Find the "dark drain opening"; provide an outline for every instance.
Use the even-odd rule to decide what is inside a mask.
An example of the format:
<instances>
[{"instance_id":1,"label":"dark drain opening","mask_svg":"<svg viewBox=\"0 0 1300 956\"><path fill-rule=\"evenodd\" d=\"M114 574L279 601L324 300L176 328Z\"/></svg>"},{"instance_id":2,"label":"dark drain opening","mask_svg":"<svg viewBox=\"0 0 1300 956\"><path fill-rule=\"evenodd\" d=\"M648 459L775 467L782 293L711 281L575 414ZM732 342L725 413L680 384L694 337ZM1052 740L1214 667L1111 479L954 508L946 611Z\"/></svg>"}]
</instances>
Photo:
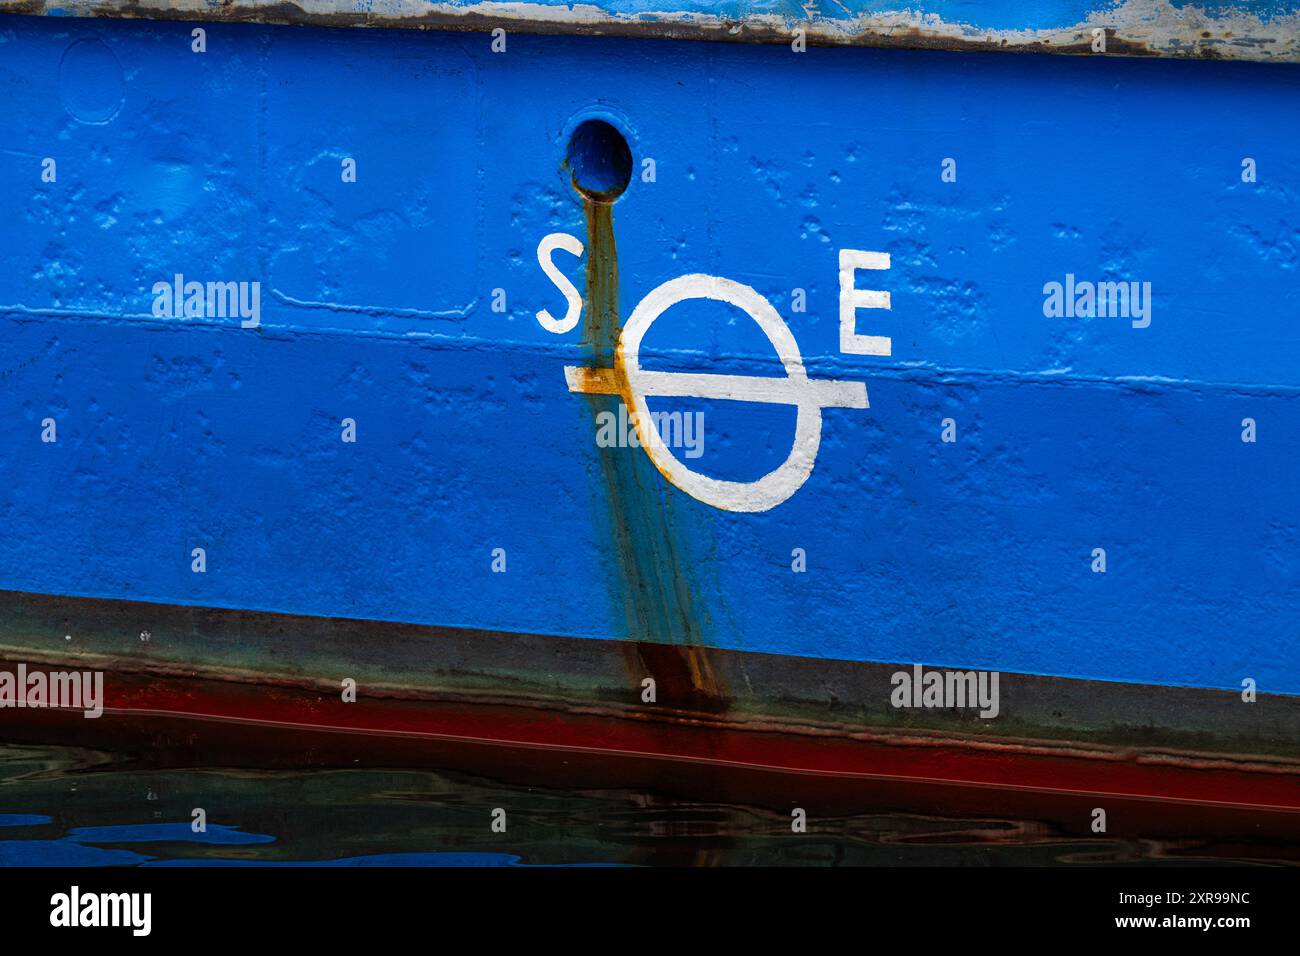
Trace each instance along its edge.
<instances>
[{"instance_id":1,"label":"dark drain opening","mask_svg":"<svg viewBox=\"0 0 1300 956\"><path fill-rule=\"evenodd\" d=\"M591 119L583 122L574 130L568 145L566 160L574 185L583 195L594 201L607 203L612 202L623 193L630 181L632 169L632 156L626 139L616 127L603 120Z\"/></svg>"}]
</instances>

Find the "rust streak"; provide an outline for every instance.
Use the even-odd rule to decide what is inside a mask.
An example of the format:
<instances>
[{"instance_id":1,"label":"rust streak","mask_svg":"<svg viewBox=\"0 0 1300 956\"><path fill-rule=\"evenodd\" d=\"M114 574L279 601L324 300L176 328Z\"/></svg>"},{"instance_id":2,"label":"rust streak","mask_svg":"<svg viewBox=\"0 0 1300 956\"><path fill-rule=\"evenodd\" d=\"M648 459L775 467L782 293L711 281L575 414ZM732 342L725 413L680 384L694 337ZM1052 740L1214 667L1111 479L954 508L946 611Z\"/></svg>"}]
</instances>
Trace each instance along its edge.
<instances>
[{"instance_id":1,"label":"rust streak","mask_svg":"<svg viewBox=\"0 0 1300 956\"><path fill-rule=\"evenodd\" d=\"M654 677L660 704L685 710L715 712L727 709L728 701L710 657L693 604L683 553L686 547L673 527L673 510L666 486L640 448L600 447L599 456L621 577L620 591L632 644L628 656L634 678ZM588 353L588 368L578 373L594 420L604 411L617 416L619 402L633 407L619 344L622 329L618 300L618 264L611 203L584 195L587 230L587 281L583 341Z\"/></svg>"}]
</instances>

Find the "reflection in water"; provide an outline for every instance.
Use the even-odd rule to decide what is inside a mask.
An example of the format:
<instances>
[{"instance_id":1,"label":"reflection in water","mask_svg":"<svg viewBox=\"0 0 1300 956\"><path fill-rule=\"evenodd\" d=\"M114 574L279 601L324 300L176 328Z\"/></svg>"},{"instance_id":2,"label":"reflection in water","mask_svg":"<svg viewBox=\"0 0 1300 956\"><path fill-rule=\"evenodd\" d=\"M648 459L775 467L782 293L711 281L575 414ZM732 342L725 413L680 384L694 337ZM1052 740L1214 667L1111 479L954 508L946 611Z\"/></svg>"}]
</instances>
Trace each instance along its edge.
<instances>
[{"instance_id":1,"label":"reflection in water","mask_svg":"<svg viewBox=\"0 0 1300 956\"><path fill-rule=\"evenodd\" d=\"M410 770L255 771L228 769L158 769L87 750L0 745L0 865L237 865L466 866L664 864L797 865L1017 865L1246 860L1247 852L1194 840L1160 841L1064 837L1035 822L991 819L963 820L882 813L809 822L807 834L792 834L788 815L737 805L687 802L630 790L562 791L503 785L457 773ZM493 833L490 822L494 808L506 810L507 832ZM194 833L191 824L196 807L206 811L206 832ZM1278 848L1263 858L1294 859L1294 848Z\"/></svg>"}]
</instances>

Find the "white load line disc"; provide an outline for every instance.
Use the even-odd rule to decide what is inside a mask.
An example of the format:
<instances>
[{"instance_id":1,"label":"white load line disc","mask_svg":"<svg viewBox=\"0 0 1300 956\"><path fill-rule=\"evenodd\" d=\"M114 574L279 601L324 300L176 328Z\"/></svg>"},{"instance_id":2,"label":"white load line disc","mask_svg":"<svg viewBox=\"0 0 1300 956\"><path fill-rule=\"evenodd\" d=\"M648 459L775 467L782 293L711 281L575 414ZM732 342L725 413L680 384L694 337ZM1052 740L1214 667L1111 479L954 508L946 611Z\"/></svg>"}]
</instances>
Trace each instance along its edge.
<instances>
[{"instance_id":1,"label":"white load line disc","mask_svg":"<svg viewBox=\"0 0 1300 956\"><path fill-rule=\"evenodd\" d=\"M637 305L618 338L622 359L620 368L565 367L565 377L570 392L619 396L628 404L642 447L657 469L674 485L701 502L723 510L742 512L765 512L789 499L811 474L821 441L822 407L868 408L866 383L809 379L792 333L772 304L752 287L721 277L692 273L660 284ZM647 396L671 396L794 406L796 413L791 450L782 464L755 481L726 481L691 469L666 445L647 403ZM771 343L786 372L784 377L653 371L640 368L640 347L647 330L670 306L692 299L708 299L727 303L748 313Z\"/></svg>"}]
</instances>

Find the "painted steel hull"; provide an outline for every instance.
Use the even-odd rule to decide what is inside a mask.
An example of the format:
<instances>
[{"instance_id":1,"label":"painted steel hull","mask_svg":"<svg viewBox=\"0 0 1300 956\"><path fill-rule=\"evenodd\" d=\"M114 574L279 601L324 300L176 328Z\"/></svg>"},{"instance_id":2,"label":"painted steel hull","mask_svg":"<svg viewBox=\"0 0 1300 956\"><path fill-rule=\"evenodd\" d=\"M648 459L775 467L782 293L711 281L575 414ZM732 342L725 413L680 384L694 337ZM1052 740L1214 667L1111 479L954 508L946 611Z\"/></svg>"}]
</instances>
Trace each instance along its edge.
<instances>
[{"instance_id":1,"label":"painted steel hull","mask_svg":"<svg viewBox=\"0 0 1300 956\"><path fill-rule=\"evenodd\" d=\"M1300 657L1291 645L1300 592L1300 405L1299 271L1300 129L1291 123L1300 77L1290 66L742 46L512 35L503 54L484 35L207 25L207 51L192 52L190 24L5 18L0 213L16 227L0 247L0 652L10 660L93 666L109 673L109 721L31 711L4 715L13 734L185 736L218 724L248 747L252 727L311 736L311 754L356 752L358 738L442 759L446 744L510 755L548 748L574 763L641 768L664 784L706 771L809 776L826 791L900 801L1002 787L1048 801L1071 827L1102 797L1150 807L1130 820L1171 820L1171 805L1242 814L1289 833L1300 807ZM600 447L596 422L629 397L620 337L637 305L664 282L700 273L745 285L775 307L811 380L864 384L864 407L824 407L805 480L772 507L728 511L669 479L642 447ZM676 305L644 340L643 365L693 374L780 377L783 366L743 310L697 299ZM779 468L797 431L797 406L684 398L675 407L704 415L704 449L691 470L746 483ZM912 665L1003 673L1000 716L891 706L891 675ZM637 175L615 204L583 201L564 158L577 123L603 117L627 135ZM1148 319L1047 316L1044 285L1070 278L1149 282ZM260 318L157 315L156 282L260 281ZM856 281L891 294L891 308L856 311L858 331L892 338L889 356L844 349L842 249L888 254L889 267ZM538 242L556 232L578 239L582 258L554 259L582 293L581 323L556 335L535 317L566 302L537 259ZM612 370L608 392L575 390L574 367ZM358 703L338 699L342 679L358 681Z\"/></svg>"}]
</instances>

